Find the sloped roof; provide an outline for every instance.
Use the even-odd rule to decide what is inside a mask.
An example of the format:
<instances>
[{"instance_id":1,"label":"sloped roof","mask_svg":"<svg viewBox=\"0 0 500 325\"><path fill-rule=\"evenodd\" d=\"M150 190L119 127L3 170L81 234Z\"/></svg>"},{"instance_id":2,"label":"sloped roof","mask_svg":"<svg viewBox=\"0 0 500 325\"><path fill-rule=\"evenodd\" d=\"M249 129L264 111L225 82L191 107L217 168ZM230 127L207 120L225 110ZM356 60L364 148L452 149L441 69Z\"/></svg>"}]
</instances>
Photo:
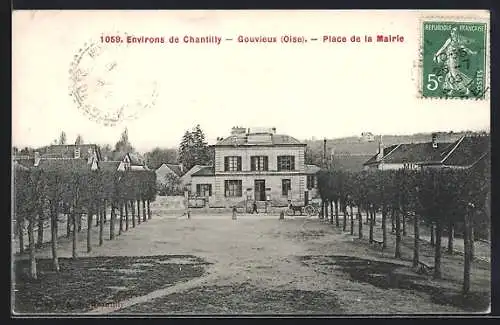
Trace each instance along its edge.
<instances>
[{"instance_id":1,"label":"sloped roof","mask_svg":"<svg viewBox=\"0 0 500 325\"><path fill-rule=\"evenodd\" d=\"M466 136L460 140L457 141L456 149L451 152L446 158L443 162L444 165L451 166L470 166L474 164L486 154L490 152L490 135L486 136Z\"/></svg>"},{"instance_id":2,"label":"sloped roof","mask_svg":"<svg viewBox=\"0 0 500 325\"><path fill-rule=\"evenodd\" d=\"M206 166L202 167L197 171L190 176L214 176L215 174L214 167L213 167Z\"/></svg>"},{"instance_id":3,"label":"sloped roof","mask_svg":"<svg viewBox=\"0 0 500 325\"><path fill-rule=\"evenodd\" d=\"M53 145L41 148L37 150L42 158L74 158L74 152L76 148L80 148L80 158L87 159L89 155L89 149L95 151L97 156L98 160L102 160L100 149L97 145L93 144L83 144L79 145L70 144L66 145Z\"/></svg>"},{"instance_id":4,"label":"sloped roof","mask_svg":"<svg viewBox=\"0 0 500 325\"><path fill-rule=\"evenodd\" d=\"M368 165L377 162L377 159L378 153L377 153L374 155L366 161L363 165ZM384 147L383 150L383 156L385 156L386 155L396 147L399 145L390 145L392 146Z\"/></svg>"},{"instance_id":5,"label":"sloped roof","mask_svg":"<svg viewBox=\"0 0 500 325\"><path fill-rule=\"evenodd\" d=\"M72 158L64 159L53 159L41 158L39 164L34 168L39 168L45 171L58 171L81 170L90 170L91 166L86 160L82 159L70 159Z\"/></svg>"},{"instance_id":6,"label":"sloped roof","mask_svg":"<svg viewBox=\"0 0 500 325\"><path fill-rule=\"evenodd\" d=\"M441 161L448 152L452 149L449 143L442 143L438 144L438 148L433 148L431 142L426 143L406 144L402 144L398 146L391 152L386 156L381 159L386 163L424 162L437 162Z\"/></svg>"},{"instance_id":7,"label":"sloped roof","mask_svg":"<svg viewBox=\"0 0 500 325\"><path fill-rule=\"evenodd\" d=\"M173 172L178 176L180 177L181 176L184 174L180 164L170 164L166 163L165 165Z\"/></svg>"},{"instance_id":8,"label":"sloped roof","mask_svg":"<svg viewBox=\"0 0 500 325\"><path fill-rule=\"evenodd\" d=\"M99 160L98 165L99 170L106 171L116 171L121 162L119 161L100 161Z\"/></svg>"},{"instance_id":9,"label":"sloped roof","mask_svg":"<svg viewBox=\"0 0 500 325\"><path fill-rule=\"evenodd\" d=\"M138 165L142 166L145 165L145 160L140 154L136 153L133 153L131 152L126 154L130 157L130 164L133 165Z\"/></svg>"},{"instance_id":10,"label":"sloped roof","mask_svg":"<svg viewBox=\"0 0 500 325\"><path fill-rule=\"evenodd\" d=\"M270 134L271 139L271 143L266 142L261 144L257 143L253 143L249 144L248 141L248 136L242 136L232 135L228 137L218 141L214 146L244 146L249 145L247 146L264 145L306 145L298 140L290 136L281 134Z\"/></svg>"}]
</instances>

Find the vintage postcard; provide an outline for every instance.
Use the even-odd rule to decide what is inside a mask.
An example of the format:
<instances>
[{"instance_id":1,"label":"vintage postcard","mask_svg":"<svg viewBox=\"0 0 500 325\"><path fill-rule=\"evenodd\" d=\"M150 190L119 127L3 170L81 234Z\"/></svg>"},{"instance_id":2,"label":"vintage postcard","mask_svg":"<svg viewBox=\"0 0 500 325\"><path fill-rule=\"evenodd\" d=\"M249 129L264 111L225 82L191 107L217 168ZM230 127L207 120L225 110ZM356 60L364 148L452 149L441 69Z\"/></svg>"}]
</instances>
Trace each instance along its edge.
<instances>
[{"instance_id":1,"label":"vintage postcard","mask_svg":"<svg viewBox=\"0 0 500 325\"><path fill-rule=\"evenodd\" d=\"M13 11L12 54L12 119L11 312L16 317L47 315L121 315L233 315L444 315L485 314L491 312L490 185L490 15L488 11L360 10L320 10L25 11Z\"/></svg>"}]
</instances>

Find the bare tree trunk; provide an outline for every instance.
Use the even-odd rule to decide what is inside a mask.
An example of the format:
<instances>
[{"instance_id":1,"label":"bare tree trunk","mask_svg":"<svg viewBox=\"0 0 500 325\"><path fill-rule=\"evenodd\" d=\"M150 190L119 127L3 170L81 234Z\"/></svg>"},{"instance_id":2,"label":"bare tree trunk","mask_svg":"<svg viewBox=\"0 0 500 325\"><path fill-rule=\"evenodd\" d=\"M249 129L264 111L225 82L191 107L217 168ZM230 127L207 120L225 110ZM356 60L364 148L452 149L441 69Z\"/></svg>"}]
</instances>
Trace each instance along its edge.
<instances>
[{"instance_id":1,"label":"bare tree trunk","mask_svg":"<svg viewBox=\"0 0 500 325\"><path fill-rule=\"evenodd\" d=\"M471 233L470 229L471 227L472 209L468 208L468 210L465 215L464 226L464 271L463 290L463 294L466 295L469 293L470 287L471 263L472 265L471 244Z\"/></svg>"},{"instance_id":2,"label":"bare tree trunk","mask_svg":"<svg viewBox=\"0 0 500 325\"><path fill-rule=\"evenodd\" d=\"M87 252L90 253L92 249L91 242L91 234L92 224L93 212L93 207L91 206L88 207L87 222Z\"/></svg>"},{"instance_id":3,"label":"bare tree trunk","mask_svg":"<svg viewBox=\"0 0 500 325\"><path fill-rule=\"evenodd\" d=\"M447 250L449 254L453 254L454 246L454 225L452 221L450 221L448 227L448 245Z\"/></svg>"},{"instance_id":4,"label":"bare tree trunk","mask_svg":"<svg viewBox=\"0 0 500 325\"><path fill-rule=\"evenodd\" d=\"M104 223L104 207L103 207L100 202L98 208L99 213L98 214L98 218L100 219L99 224L99 246L101 246L103 245L103 241Z\"/></svg>"},{"instance_id":5,"label":"bare tree trunk","mask_svg":"<svg viewBox=\"0 0 500 325\"><path fill-rule=\"evenodd\" d=\"M399 209L395 209L395 216L396 230L395 228L396 234L395 254L395 258L401 258L401 217Z\"/></svg>"},{"instance_id":6,"label":"bare tree trunk","mask_svg":"<svg viewBox=\"0 0 500 325\"><path fill-rule=\"evenodd\" d=\"M128 231L129 227L129 218L128 209L129 201L126 200L125 203L125 230Z\"/></svg>"},{"instance_id":7,"label":"bare tree trunk","mask_svg":"<svg viewBox=\"0 0 500 325\"><path fill-rule=\"evenodd\" d=\"M382 229L383 243L383 247L384 249L387 248L387 229L386 225L387 213L385 206L382 206Z\"/></svg>"},{"instance_id":8,"label":"bare tree trunk","mask_svg":"<svg viewBox=\"0 0 500 325\"><path fill-rule=\"evenodd\" d=\"M475 255L475 242L474 229L473 220L471 220L470 223L470 251L472 261Z\"/></svg>"},{"instance_id":9,"label":"bare tree trunk","mask_svg":"<svg viewBox=\"0 0 500 325\"><path fill-rule=\"evenodd\" d=\"M353 207L351 203L350 208L350 235L354 235L354 220Z\"/></svg>"},{"instance_id":10,"label":"bare tree trunk","mask_svg":"<svg viewBox=\"0 0 500 325\"><path fill-rule=\"evenodd\" d=\"M147 221L146 217L146 213L145 200L142 200L143 217L143 222L146 222Z\"/></svg>"},{"instance_id":11,"label":"bare tree trunk","mask_svg":"<svg viewBox=\"0 0 500 325\"><path fill-rule=\"evenodd\" d=\"M367 204L366 209L366 225L370 225L371 221L371 216L369 211L369 207Z\"/></svg>"},{"instance_id":12,"label":"bare tree trunk","mask_svg":"<svg viewBox=\"0 0 500 325\"><path fill-rule=\"evenodd\" d=\"M370 221L369 226L369 242L371 243L373 242L373 238L374 222L373 211L369 208Z\"/></svg>"},{"instance_id":13,"label":"bare tree trunk","mask_svg":"<svg viewBox=\"0 0 500 325\"><path fill-rule=\"evenodd\" d=\"M77 250L78 234L77 229L78 225L77 224L77 219L76 217L74 207L73 210L71 212L71 218L73 225L72 230L73 228L73 234L72 253L72 258L75 259L77 258Z\"/></svg>"},{"instance_id":14,"label":"bare tree trunk","mask_svg":"<svg viewBox=\"0 0 500 325\"><path fill-rule=\"evenodd\" d=\"M25 253L24 252L24 217L18 214L17 217L18 219L16 223L18 232L18 236L20 253L21 254Z\"/></svg>"},{"instance_id":15,"label":"bare tree trunk","mask_svg":"<svg viewBox=\"0 0 500 325\"><path fill-rule=\"evenodd\" d=\"M330 223L333 224L334 218L334 214L333 203L334 205L333 201L330 201ZM327 210L328 212L328 208L327 206Z\"/></svg>"},{"instance_id":16,"label":"bare tree trunk","mask_svg":"<svg viewBox=\"0 0 500 325\"><path fill-rule=\"evenodd\" d=\"M346 231L347 227L347 208L344 204L342 207L343 213L343 231Z\"/></svg>"},{"instance_id":17,"label":"bare tree trunk","mask_svg":"<svg viewBox=\"0 0 500 325\"><path fill-rule=\"evenodd\" d=\"M334 205L335 203L335 223L336 227L339 227L340 226L339 223L338 206L338 200L335 200Z\"/></svg>"},{"instance_id":18,"label":"bare tree trunk","mask_svg":"<svg viewBox=\"0 0 500 325\"><path fill-rule=\"evenodd\" d=\"M359 205L358 208L357 214L358 218L358 235L359 239L362 239L363 237L363 232L362 227L363 222L362 218L361 209Z\"/></svg>"},{"instance_id":19,"label":"bare tree trunk","mask_svg":"<svg viewBox=\"0 0 500 325\"><path fill-rule=\"evenodd\" d=\"M376 224L376 212L377 212L376 208L373 207L372 210L372 216L374 227Z\"/></svg>"},{"instance_id":20,"label":"bare tree trunk","mask_svg":"<svg viewBox=\"0 0 500 325\"><path fill-rule=\"evenodd\" d=\"M57 213L58 213L56 204L51 207L51 237L52 255L52 259L54 270L58 273L60 269L58 260L57 249Z\"/></svg>"},{"instance_id":21,"label":"bare tree trunk","mask_svg":"<svg viewBox=\"0 0 500 325\"><path fill-rule=\"evenodd\" d=\"M110 220L110 240L113 240L115 237L114 229L115 227L115 216L116 218L115 209L115 203L113 200L111 203Z\"/></svg>"},{"instance_id":22,"label":"bare tree trunk","mask_svg":"<svg viewBox=\"0 0 500 325\"><path fill-rule=\"evenodd\" d=\"M441 221L438 220L436 223L436 233L435 235L436 239L435 252L434 273L434 278L438 278L437 279L441 278L441 252L442 248L441 246L442 232L442 228Z\"/></svg>"},{"instance_id":23,"label":"bare tree trunk","mask_svg":"<svg viewBox=\"0 0 500 325\"><path fill-rule=\"evenodd\" d=\"M131 207L132 219L132 226L134 229L136 225L135 214L135 205L133 200L129 203L131 203Z\"/></svg>"},{"instance_id":24,"label":"bare tree trunk","mask_svg":"<svg viewBox=\"0 0 500 325\"><path fill-rule=\"evenodd\" d=\"M140 207L140 200L137 200L137 212L138 224L142 223L141 222Z\"/></svg>"},{"instance_id":25,"label":"bare tree trunk","mask_svg":"<svg viewBox=\"0 0 500 325\"><path fill-rule=\"evenodd\" d=\"M406 223L407 215L406 210L405 208L402 218L402 232L403 236L407 236L407 232Z\"/></svg>"},{"instance_id":26,"label":"bare tree trunk","mask_svg":"<svg viewBox=\"0 0 500 325\"><path fill-rule=\"evenodd\" d=\"M119 227L119 235L123 234L122 233L123 225L123 214L124 210L123 201L119 201L120 209Z\"/></svg>"},{"instance_id":27,"label":"bare tree trunk","mask_svg":"<svg viewBox=\"0 0 500 325\"><path fill-rule=\"evenodd\" d=\"M391 212L391 233L395 233L396 228L395 223L395 211L394 207L392 207Z\"/></svg>"},{"instance_id":28,"label":"bare tree trunk","mask_svg":"<svg viewBox=\"0 0 500 325\"><path fill-rule=\"evenodd\" d=\"M417 267L419 262L419 243L420 239L419 236L419 219L417 214L415 214L414 219L414 241L413 260L413 267Z\"/></svg>"},{"instance_id":29,"label":"bare tree trunk","mask_svg":"<svg viewBox=\"0 0 500 325\"><path fill-rule=\"evenodd\" d=\"M435 224L431 223L430 228L430 243L433 247L435 244L435 236L434 225Z\"/></svg>"},{"instance_id":30,"label":"bare tree trunk","mask_svg":"<svg viewBox=\"0 0 500 325\"><path fill-rule=\"evenodd\" d=\"M37 242L37 244L40 248L43 244L44 232L44 221L43 206L41 202L39 202L38 217Z\"/></svg>"},{"instance_id":31,"label":"bare tree trunk","mask_svg":"<svg viewBox=\"0 0 500 325\"><path fill-rule=\"evenodd\" d=\"M34 236L34 225L35 221L32 217L29 222L29 227L28 231L29 235L29 245L30 267L30 277L33 279L37 279L36 257L36 252Z\"/></svg>"},{"instance_id":32,"label":"bare tree trunk","mask_svg":"<svg viewBox=\"0 0 500 325\"><path fill-rule=\"evenodd\" d=\"M78 215L78 232L81 232L82 230L82 215L80 212Z\"/></svg>"},{"instance_id":33,"label":"bare tree trunk","mask_svg":"<svg viewBox=\"0 0 500 325\"><path fill-rule=\"evenodd\" d=\"M150 200L147 200L147 209L148 219L152 219L152 217L150 207Z\"/></svg>"},{"instance_id":34,"label":"bare tree trunk","mask_svg":"<svg viewBox=\"0 0 500 325\"><path fill-rule=\"evenodd\" d=\"M108 222L107 221L107 210L106 212L107 206L107 201L108 200L104 199L103 204L103 211L104 223Z\"/></svg>"},{"instance_id":35,"label":"bare tree trunk","mask_svg":"<svg viewBox=\"0 0 500 325\"><path fill-rule=\"evenodd\" d=\"M71 213L67 214L66 233L67 238L71 238L71 228L72 222L71 217Z\"/></svg>"}]
</instances>

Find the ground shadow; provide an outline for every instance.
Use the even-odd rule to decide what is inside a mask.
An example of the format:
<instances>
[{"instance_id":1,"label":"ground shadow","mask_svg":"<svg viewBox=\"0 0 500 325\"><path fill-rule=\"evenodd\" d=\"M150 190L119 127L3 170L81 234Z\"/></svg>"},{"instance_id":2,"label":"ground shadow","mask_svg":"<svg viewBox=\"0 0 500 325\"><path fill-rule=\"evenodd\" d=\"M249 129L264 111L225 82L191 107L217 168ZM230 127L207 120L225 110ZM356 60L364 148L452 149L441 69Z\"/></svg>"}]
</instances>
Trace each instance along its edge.
<instances>
[{"instance_id":1,"label":"ground shadow","mask_svg":"<svg viewBox=\"0 0 500 325\"><path fill-rule=\"evenodd\" d=\"M265 289L245 283L221 286L201 286L188 291L173 294L140 304L135 305L119 311L119 313L140 313L195 314L336 314L341 312L337 297L332 293L320 291L288 290Z\"/></svg>"},{"instance_id":2,"label":"ground shadow","mask_svg":"<svg viewBox=\"0 0 500 325\"><path fill-rule=\"evenodd\" d=\"M323 265L335 265L343 272L348 274L352 280L370 284L382 289L396 289L417 291L429 294L432 302L443 305L451 305L468 311L483 312L489 308L490 304L490 292L483 291L477 292L473 292L465 297L461 292L459 287L455 290L445 287L434 281L431 284L429 277L413 273L410 268L402 264L358 258L351 256L304 256L300 259L309 265L314 265L319 268Z\"/></svg>"},{"instance_id":3,"label":"ground shadow","mask_svg":"<svg viewBox=\"0 0 500 325\"><path fill-rule=\"evenodd\" d=\"M15 274L13 310L17 313L75 313L84 312L100 306L114 305L125 299L146 294L181 281L185 281L200 276L204 273L207 262L195 256L181 255L161 255L163 256L131 257L126 256L104 257L84 257L76 259L64 258L59 259L60 269L59 273L54 272L51 259L41 259L37 261L38 279L34 280L28 277L29 261L25 260L16 261L14 270Z\"/></svg>"}]
</instances>

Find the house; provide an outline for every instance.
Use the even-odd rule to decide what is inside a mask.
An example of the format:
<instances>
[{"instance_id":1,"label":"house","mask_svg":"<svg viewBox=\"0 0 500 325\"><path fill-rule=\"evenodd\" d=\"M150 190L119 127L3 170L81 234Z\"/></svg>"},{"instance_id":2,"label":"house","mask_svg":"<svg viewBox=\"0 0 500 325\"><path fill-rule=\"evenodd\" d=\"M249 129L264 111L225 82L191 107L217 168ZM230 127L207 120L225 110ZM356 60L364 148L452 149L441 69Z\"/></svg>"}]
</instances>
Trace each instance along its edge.
<instances>
[{"instance_id":1,"label":"house","mask_svg":"<svg viewBox=\"0 0 500 325\"><path fill-rule=\"evenodd\" d=\"M372 142L376 140L375 139L374 135L370 132L363 132L362 131L361 136L362 141L368 142Z\"/></svg>"},{"instance_id":2,"label":"house","mask_svg":"<svg viewBox=\"0 0 500 325\"><path fill-rule=\"evenodd\" d=\"M118 168L119 171L132 170L147 170L148 168L146 167L145 160L142 156L137 153L126 153L122 159L120 164Z\"/></svg>"},{"instance_id":3,"label":"house","mask_svg":"<svg viewBox=\"0 0 500 325\"><path fill-rule=\"evenodd\" d=\"M406 169L414 170L422 168L467 168L471 167L489 155L490 149L490 137L486 134L467 134L453 142L438 142L436 134L433 134L430 142L392 145L384 149L381 138L378 152L367 161L364 164L365 169L378 169L383 170Z\"/></svg>"},{"instance_id":4,"label":"house","mask_svg":"<svg viewBox=\"0 0 500 325\"><path fill-rule=\"evenodd\" d=\"M196 165L194 166L183 174L180 178L181 186L189 190L191 189L192 175L196 173L200 170L205 168L209 168L211 166L201 165Z\"/></svg>"},{"instance_id":5,"label":"house","mask_svg":"<svg viewBox=\"0 0 500 325\"><path fill-rule=\"evenodd\" d=\"M95 157L99 161L103 160L99 146L95 144L81 144L79 145L71 144L68 145L52 145L45 147L40 148L35 151L35 158L39 157L42 158L50 158L83 159L88 159L91 157Z\"/></svg>"},{"instance_id":6,"label":"house","mask_svg":"<svg viewBox=\"0 0 500 325\"><path fill-rule=\"evenodd\" d=\"M310 197L307 185L308 175L313 176L318 169L305 165L305 147L307 145L288 135L276 134L276 128L249 128L233 127L230 136L221 139L214 145L215 157L215 166L203 166L191 174L191 193L196 196L208 198L209 206L225 207L238 206L247 206L255 202L261 207L267 202L275 206L286 206L290 200L296 205L303 205ZM310 176L309 187L316 183Z\"/></svg>"},{"instance_id":7,"label":"house","mask_svg":"<svg viewBox=\"0 0 500 325\"><path fill-rule=\"evenodd\" d=\"M167 175L171 175L175 176L179 178L184 174L183 171L183 165L181 164L175 164L163 163L160 167L155 170L157 182L161 183L165 183L166 181L166 177Z\"/></svg>"}]
</instances>

